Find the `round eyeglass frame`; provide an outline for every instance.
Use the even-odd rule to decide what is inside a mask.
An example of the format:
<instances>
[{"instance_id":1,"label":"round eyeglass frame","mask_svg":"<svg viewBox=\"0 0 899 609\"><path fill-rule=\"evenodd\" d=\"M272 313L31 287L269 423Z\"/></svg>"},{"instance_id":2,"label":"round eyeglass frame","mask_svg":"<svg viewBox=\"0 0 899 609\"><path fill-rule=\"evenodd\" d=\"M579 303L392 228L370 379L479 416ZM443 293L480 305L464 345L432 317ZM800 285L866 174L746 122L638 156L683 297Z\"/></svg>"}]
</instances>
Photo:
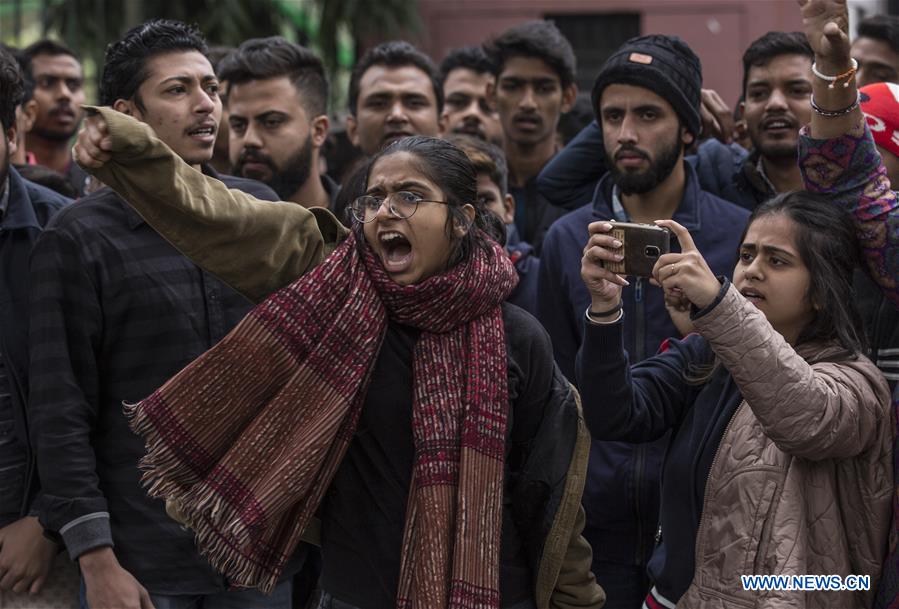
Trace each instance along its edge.
<instances>
[{"instance_id":1,"label":"round eyeglass frame","mask_svg":"<svg viewBox=\"0 0 899 609\"><path fill-rule=\"evenodd\" d=\"M372 222L375 218L379 209L386 201L388 205L388 211L397 218L404 219L411 218L417 211L421 203L433 203L448 204L448 201L432 200L424 199L408 191L398 191L389 194L383 198L376 209L361 202L367 199L376 199L371 195L363 195L354 199L351 205L351 210L353 218L361 223L366 224ZM394 204L394 200L396 196L401 194L410 195L415 198L415 206L411 213L407 215L401 214ZM366 209L372 209L375 213L370 219L364 220ZM359 211L358 207L364 207ZM360 211L362 212L362 217L360 217Z\"/></svg>"}]
</instances>

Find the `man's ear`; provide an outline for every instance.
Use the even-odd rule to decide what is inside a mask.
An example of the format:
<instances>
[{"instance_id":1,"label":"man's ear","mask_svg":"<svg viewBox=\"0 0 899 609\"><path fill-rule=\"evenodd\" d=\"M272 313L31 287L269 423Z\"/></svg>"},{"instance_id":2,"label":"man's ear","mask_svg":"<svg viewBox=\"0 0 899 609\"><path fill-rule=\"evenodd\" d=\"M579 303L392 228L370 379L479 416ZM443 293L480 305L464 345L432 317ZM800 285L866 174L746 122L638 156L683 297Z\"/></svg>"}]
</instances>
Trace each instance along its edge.
<instances>
[{"instance_id":1,"label":"man's ear","mask_svg":"<svg viewBox=\"0 0 899 609\"><path fill-rule=\"evenodd\" d=\"M14 120L10 127L5 130L5 136L7 140L7 152L9 156L13 155L17 150L17 128Z\"/></svg>"},{"instance_id":2,"label":"man's ear","mask_svg":"<svg viewBox=\"0 0 899 609\"><path fill-rule=\"evenodd\" d=\"M502 219L505 224L511 224L514 222L516 201L511 193L507 193L503 200L503 205L504 213Z\"/></svg>"},{"instance_id":3,"label":"man's ear","mask_svg":"<svg viewBox=\"0 0 899 609\"><path fill-rule=\"evenodd\" d=\"M355 147L359 148L358 129L358 124L356 118L351 114L345 118L346 124L346 132L348 137L350 141Z\"/></svg>"},{"instance_id":4,"label":"man's ear","mask_svg":"<svg viewBox=\"0 0 899 609\"><path fill-rule=\"evenodd\" d=\"M113 103L112 108L117 111L130 116L140 119L140 114L134 102L130 100L118 99Z\"/></svg>"},{"instance_id":5,"label":"man's ear","mask_svg":"<svg viewBox=\"0 0 899 609\"><path fill-rule=\"evenodd\" d=\"M681 127L681 138L684 145L688 147L692 145L695 140L694 134L688 131L686 127Z\"/></svg>"},{"instance_id":6,"label":"man's ear","mask_svg":"<svg viewBox=\"0 0 899 609\"><path fill-rule=\"evenodd\" d=\"M320 115L313 119L310 124L310 132L313 147L317 148L321 148L327 139L329 133L330 121L328 115Z\"/></svg>"},{"instance_id":7,"label":"man's ear","mask_svg":"<svg viewBox=\"0 0 899 609\"><path fill-rule=\"evenodd\" d=\"M21 111L23 118L23 132L28 133L32 128L36 119L38 108L38 103L33 99L21 106Z\"/></svg>"},{"instance_id":8,"label":"man's ear","mask_svg":"<svg viewBox=\"0 0 899 609\"><path fill-rule=\"evenodd\" d=\"M578 91L578 87L574 82L567 87L563 88L562 95L561 113L566 113L570 111L575 103Z\"/></svg>"},{"instance_id":9,"label":"man's ear","mask_svg":"<svg viewBox=\"0 0 899 609\"><path fill-rule=\"evenodd\" d=\"M454 233L457 238L460 238L467 234L473 224L476 213L474 206L470 204L466 204L461 207L461 210L467 219L467 223L464 224L458 221L454 222Z\"/></svg>"},{"instance_id":10,"label":"man's ear","mask_svg":"<svg viewBox=\"0 0 899 609\"><path fill-rule=\"evenodd\" d=\"M440 138L446 138L448 134L447 132L448 124L449 123L447 110L444 108L440 115L438 119L438 126Z\"/></svg>"}]
</instances>

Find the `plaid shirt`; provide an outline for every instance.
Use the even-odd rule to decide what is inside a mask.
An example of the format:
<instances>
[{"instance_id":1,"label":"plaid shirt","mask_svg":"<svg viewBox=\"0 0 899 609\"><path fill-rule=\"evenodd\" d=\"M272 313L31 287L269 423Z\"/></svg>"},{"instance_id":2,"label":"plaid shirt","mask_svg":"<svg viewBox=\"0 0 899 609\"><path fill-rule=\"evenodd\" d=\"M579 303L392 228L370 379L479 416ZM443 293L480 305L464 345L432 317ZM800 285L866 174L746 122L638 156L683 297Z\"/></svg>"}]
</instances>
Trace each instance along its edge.
<instances>
[{"instance_id":1,"label":"plaid shirt","mask_svg":"<svg viewBox=\"0 0 899 609\"><path fill-rule=\"evenodd\" d=\"M223 580L195 550L192 534L167 517L162 501L149 499L139 481L138 459L145 453L141 440L130 431L121 403L141 400L223 337L250 310L250 303L217 279L195 266L145 223L117 194L106 188L60 211L38 240L32 256L31 321L31 393L29 409L44 495L40 519L47 529L60 532L73 558L95 547L114 545L117 558L147 589L156 594L207 594L226 589ZM226 183L265 198L275 198L271 190L253 181L225 178Z\"/></svg>"}]
</instances>

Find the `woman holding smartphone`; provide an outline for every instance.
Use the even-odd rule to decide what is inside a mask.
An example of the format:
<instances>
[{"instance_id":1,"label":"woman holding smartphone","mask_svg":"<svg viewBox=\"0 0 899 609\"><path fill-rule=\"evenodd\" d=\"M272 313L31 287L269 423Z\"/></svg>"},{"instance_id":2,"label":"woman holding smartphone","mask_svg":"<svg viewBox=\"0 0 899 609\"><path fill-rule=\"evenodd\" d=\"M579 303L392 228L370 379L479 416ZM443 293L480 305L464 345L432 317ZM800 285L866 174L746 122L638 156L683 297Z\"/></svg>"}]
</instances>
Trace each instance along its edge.
<instances>
[{"instance_id":1,"label":"woman holding smartphone","mask_svg":"<svg viewBox=\"0 0 899 609\"><path fill-rule=\"evenodd\" d=\"M797 192L779 196L756 209L742 238L732 282L714 277L685 228L672 221L658 221L677 235L683 252L663 255L653 270L653 280L663 287L667 299L689 307L696 334L671 343L668 350L631 367L621 341L622 313L616 309L625 280L599 264L622 259L608 223L593 223L582 263L582 276L593 298L577 368L587 424L595 439L645 442L673 432L663 471L660 538L648 567L654 584L645 606L722 608L740 605L763 607L870 607L886 546L892 491L890 399L882 374L863 355L863 340L852 298L851 279L858 248L851 222L843 212L816 195ZM870 575L869 591L754 591L743 589L741 574L804 574Z\"/></svg>"}]
</instances>

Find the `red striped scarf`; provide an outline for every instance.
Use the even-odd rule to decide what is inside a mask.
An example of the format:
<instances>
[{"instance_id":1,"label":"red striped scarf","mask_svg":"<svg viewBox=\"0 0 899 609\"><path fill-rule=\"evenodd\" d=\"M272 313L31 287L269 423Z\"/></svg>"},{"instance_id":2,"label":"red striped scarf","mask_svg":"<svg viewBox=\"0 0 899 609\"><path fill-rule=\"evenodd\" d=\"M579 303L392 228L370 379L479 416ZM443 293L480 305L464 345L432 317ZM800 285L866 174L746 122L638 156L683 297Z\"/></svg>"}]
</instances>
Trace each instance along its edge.
<instances>
[{"instance_id":1,"label":"red striped scarf","mask_svg":"<svg viewBox=\"0 0 899 609\"><path fill-rule=\"evenodd\" d=\"M397 608L499 608L499 564L505 437L508 404L506 347L500 305L518 280L512 264L497 244L489 252L475 247L468 259L446 272L409 287L392 282L367 246L358 247L352 235L323 264L258 305L228 336L142 402L129 408L132 428L146 440L148 453L141 462L150 496L167 498L196 533L198 550L235 585L271 591L328 488L354 434L372 370L390 319L422 330L413 352L413 415L414 465L403 540Z\"/></svg>"}]
</instances>

